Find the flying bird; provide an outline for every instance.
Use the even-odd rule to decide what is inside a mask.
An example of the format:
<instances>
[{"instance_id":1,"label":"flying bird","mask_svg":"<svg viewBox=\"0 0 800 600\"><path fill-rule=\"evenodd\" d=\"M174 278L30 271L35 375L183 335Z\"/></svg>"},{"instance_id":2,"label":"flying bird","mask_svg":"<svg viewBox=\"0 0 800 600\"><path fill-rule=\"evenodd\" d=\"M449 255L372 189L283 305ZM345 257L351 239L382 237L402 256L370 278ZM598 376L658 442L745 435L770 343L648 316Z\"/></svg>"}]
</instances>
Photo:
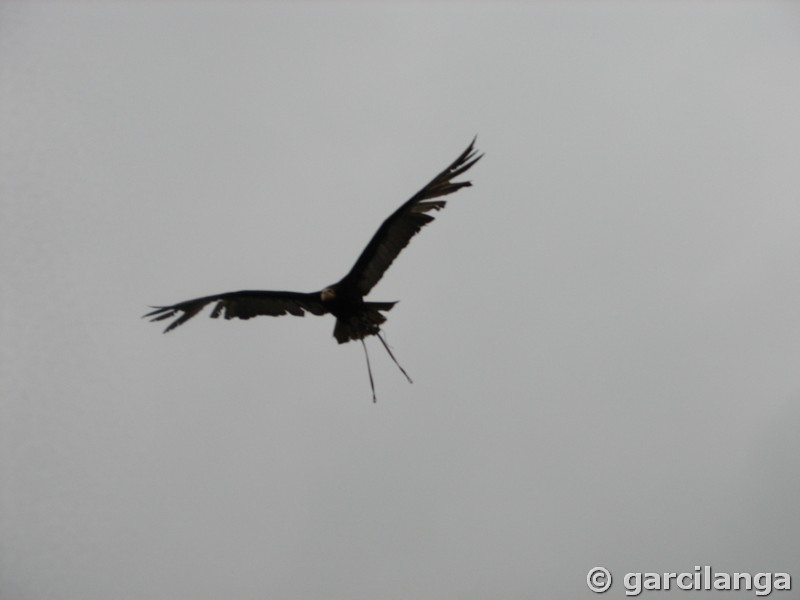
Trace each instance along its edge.
<instances>
[{"instance_id":1,"label":"flying bird","mask_svg":"<svg viewBox=\"0 0 800 600\"><path fill-rule=\"evenodd\" d=\"M396 301L385 302L365 301L365 297L379 281L398 255L420 229L434 219L430 212L444 208L446 201L440 198L472 184L468 181L453 182L455 178L469 170L483 155L476 155L474 139L457 159L388 217L378 229L351 269L340 281L317 292L305 293L286 291L238 291L206 296L167 306L150 307L156 309L143 316L159 321L176 317L165 329L164 334L181 325L196 315L207 305L214 304L209 317L249 319L260 315L277 316L288 314L303 317L306 312L316 315L332 314L336 319L333 334L339 344L359 339L364 347L373 400L377 401L367 348L363 338L374 335L378 337L392 359L410 383L411 379L395 358L381 333L380 327L387 319L382 313L392 309Z\"/></svg>"}]
</instances>

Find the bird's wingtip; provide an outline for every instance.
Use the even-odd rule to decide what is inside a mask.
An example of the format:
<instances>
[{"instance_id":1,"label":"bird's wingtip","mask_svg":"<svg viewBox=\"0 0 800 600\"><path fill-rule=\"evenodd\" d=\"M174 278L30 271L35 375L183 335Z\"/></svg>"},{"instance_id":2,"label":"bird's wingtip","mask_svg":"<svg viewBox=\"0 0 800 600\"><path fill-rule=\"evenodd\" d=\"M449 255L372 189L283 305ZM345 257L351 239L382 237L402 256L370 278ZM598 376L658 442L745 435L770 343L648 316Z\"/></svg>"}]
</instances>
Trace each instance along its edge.
<instances>
[{"instance_id":1,"label":"bird's wingtip","mask_svg":"<svg viewBox=\"0 0 800 600\"><path fill-rule=\"evenodd\" d=\"M148 305L148 308L152 309L154 309L149 312L141 316L143 317L140 318L146 318L156 314L164 309L166 307L160 306Z\"/></svg>"},{"instance_id":2,"label":"bird's wingtip","mask_svg":"<svg viewBox=\"0 0 800 600\"><path fill-rule=\"evenodd\" d=\"M483 157L484 153L478 154L475 145L477 140L478 134L476 133L473 138L466 150L464 154L466 160L471 160L473 164Z\"/></svg>"}]
</instances>

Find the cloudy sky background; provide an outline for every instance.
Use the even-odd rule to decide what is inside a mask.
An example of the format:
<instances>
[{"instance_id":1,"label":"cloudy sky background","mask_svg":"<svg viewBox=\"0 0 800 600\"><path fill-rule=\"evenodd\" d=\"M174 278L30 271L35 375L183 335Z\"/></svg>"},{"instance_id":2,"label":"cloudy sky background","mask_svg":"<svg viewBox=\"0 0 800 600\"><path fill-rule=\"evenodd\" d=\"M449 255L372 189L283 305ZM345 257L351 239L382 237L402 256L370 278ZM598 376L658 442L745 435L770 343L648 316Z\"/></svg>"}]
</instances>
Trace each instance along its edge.
<instances>
[{"instance_id":1,"label":"cloudy sky background","mask_svg":"<svg viewBox=\"0 0 800 600\"><path fill-rule=\"evenodd\" d=\"M623 598L622 575L632 571L784 571L800 578L800 437L800 4L786 2L558 3L5 3L0 8L0 595L3 600L280 599L385 599L591 598L584 579L591 566L604 565L617 577L608 598ZM469 173L475 187L460 192L399 258L370 298L397 301L384 333L416 383L407 384L378 343L369 343L379 402L372 404L361 346L335 344L331 317L212 321L202 316L169 335L138 317L152 305L245 288L316 290L341 278L385 217L458 155L476 132L485 158Z\"/></svg>"}]
</instances>

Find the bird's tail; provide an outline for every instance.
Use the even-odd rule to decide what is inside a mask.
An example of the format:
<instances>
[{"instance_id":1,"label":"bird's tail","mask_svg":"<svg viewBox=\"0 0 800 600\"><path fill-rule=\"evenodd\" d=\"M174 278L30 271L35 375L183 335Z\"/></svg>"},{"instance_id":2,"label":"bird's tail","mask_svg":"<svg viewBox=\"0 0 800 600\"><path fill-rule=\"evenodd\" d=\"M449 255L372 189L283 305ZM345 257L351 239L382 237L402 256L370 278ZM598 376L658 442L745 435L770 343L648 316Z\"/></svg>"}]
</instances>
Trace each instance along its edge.
<instances>
[{"instance_id":1,"label":"bird's tail","mask_svg":"<svg viewBox=\"0 0 800 600\"><path fill-rule=\"evenodd\" d=\"M361 311L357 314L353 315L348 318L337 318L336 324L334 330L334 336L340 345L349 341L362 339L371 335L377 335L380 331L380 325L386 321L386 317L378 311L390 311L396 302L365 302Z\"/></svg>"}]
</instances>

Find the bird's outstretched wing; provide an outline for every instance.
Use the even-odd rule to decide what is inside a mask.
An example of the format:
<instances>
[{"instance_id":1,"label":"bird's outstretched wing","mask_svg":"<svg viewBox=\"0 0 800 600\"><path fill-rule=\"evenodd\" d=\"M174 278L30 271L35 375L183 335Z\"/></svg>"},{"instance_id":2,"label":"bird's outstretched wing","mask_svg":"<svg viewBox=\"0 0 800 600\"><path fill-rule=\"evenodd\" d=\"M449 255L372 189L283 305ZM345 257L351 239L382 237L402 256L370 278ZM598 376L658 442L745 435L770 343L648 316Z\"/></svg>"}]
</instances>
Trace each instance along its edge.
<instances>
[{"instance_id":1,"label":"bird's outstretched wing","mask_svg":"<svg viewBox=\"0 0 800 600\"><path fill-rule=\"evenodd\" d=\"M375 286L398 255L408 244L413 236L426 224L435 219L428 212L434 210L439 210L445 206L446 200L433 200L452 193L462 188L471 186L470 181L452 182L454 178L465 172L484 155L476 155L474 138L464 152L449 166L387 218L374 235L350 271L341 282L354 286L361 295L365 295Z\"/></svg>"},{"instance_id":2,"label":"bird's outstretched wing","mask_svg":"<svg viewBox=\"0 0 800 600\"><path fill-rule=\"evenodd\" d=\"M289 314L303 317L306 311L316 315L326 314L327 310L323 304L319 293L304 293L280 291L237 291L203 297L178 303L170 306L159 307L144 316L152 321L159 321L178 316L164 331L165 333L184 323L196 315L208 304L216 303L210 314L211 318L218 318L221 314L226 319L237 318L246 320L259 315L278 316Z\"/></svg>"}]
</instances>

